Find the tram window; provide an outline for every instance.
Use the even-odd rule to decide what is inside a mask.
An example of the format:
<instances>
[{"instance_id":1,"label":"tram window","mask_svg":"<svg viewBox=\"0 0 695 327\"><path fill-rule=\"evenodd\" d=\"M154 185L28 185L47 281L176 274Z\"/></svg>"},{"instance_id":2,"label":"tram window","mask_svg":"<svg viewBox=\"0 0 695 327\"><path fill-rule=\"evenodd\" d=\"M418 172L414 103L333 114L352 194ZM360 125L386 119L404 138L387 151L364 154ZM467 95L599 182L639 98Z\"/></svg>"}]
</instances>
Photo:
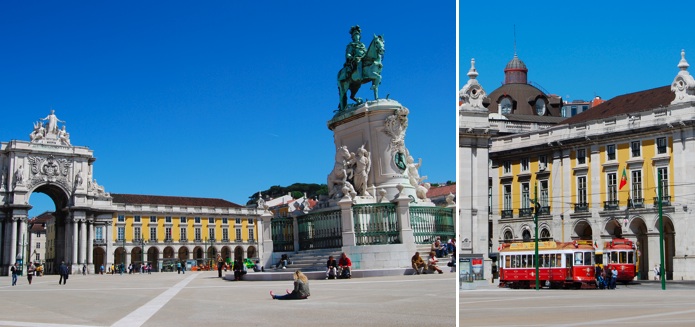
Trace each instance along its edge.
<instances>
[{"instance_id":1,"label":"tram window","mask_svg":"<svg viewBox=\"0 0 695 327\"><path fill-rule=\"evenodd\" d=\"M584 265L592 265L592 253L590 252L585 252L584 255Z\"/></svg>"},{"instance_id":2,"label":"tram window","mask_svg":"<svg viewBox=\"0 0 695 327\"><path fill-rule=\"evenodd\" d=\"M507 255L505 257L505 268L510 268L511 266L511 256Z\"/></svg>"},{"instance_id":3,"label":"tram window","mask_svg":"<svg viewBox=\"0 0 695 327\"><path fill-rule=\"evenodd\" d=\"M583 253L581 252L575 252L575 265L582 265L583 261Z\"/></svg>"},{"instance_id":4,"label":"tram window","mask_svg":"<svg viewBox=\"0 0 695 327\"><path fill-rule=\"evenodd\" d=\"M611 252L611 261L612 263L616 263L620 262L618 260L618 252Z\"/></svg>"},{"instance_id":5,"label":"tram window","mask_svg":"<svg viewBox=\"0 0 695 327\"><path fill-rule=\"evenodd\" d=\"M634 263L634 255L633 257L634 253L633 252L629 252L627 253L628 257L627 259L629 260L626 262L631 264Z\"/></svg>"},{"instance_id":6,"label":"tram window","mask_svg":"<svg viewBox=\"0 0 695 327\"><path fill-rule=\"evenodd\" d=\"M565 263L566 261L566 266L567 268L571 268L572 266L572 254L566 254L566 258Z\"/></svg>"},{"instance_id":7,"label":"tram window","mask_svg":"<svg viewBox=\"0 0 695 327\"><path fill-rule=\"evenodd\" d=\"M522 267L524 268L528 267L527 262L527 257L526 255L522 255L521 257L522 263Z\"/></svg>"},{"instance_id":8,"label":"tram window","mask_svg":"<svg viewBox=\"0 0 695 327\"><path fill-rule=\"evenodd\" d=\"M627 252L622 251L620 252L619 253L619 262L622 263L627 263Z\"/></svg>"},{"instance_id":9,"label":"tram window","mask_svg":"<svg viewBox=\"0 0 695 327\"><path fill-rule=\"evenodd\" d=\"M551 265L551 259L549 254L545 254L544 257L544 267L550 267Z\"/></svg>"},{"instance_id":10,"label":"tram window","mask_svg":"<svg viewBox=\"0 0 695 327\"><path fill-rule=\"evenodd\" d=\"M562 254L558 254L560 253L556 254L556 261L555 266L558 267L562 267Z\"/></svg>"}]
</instances>

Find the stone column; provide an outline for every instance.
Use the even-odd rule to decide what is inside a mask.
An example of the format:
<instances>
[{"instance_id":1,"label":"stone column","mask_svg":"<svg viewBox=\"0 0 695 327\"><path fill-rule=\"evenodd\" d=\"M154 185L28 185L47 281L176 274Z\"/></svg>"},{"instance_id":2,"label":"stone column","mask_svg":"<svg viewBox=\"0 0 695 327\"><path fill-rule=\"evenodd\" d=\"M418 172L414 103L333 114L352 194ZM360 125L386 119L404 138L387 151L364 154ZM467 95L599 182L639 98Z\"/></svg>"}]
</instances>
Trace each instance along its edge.
<instances>
[{"instance_id":1,"label":"stone column","mask_svg":"<svg viewBox=\"0 0 695 327\"><path fill-rule=\"evenodd\" d=\"M112 224L108 223L104 225L105 231L104 230L105 244L105 252L106 258L105 260L107 265L115 264L115 258L114 254L115 248L113 241L113 229Z\"/></svg>"},{"instance_id":2,"label":"stone column","mask_svg":"<svg viewBox=\"0 0 695 327\"><path fill-rule=\"evenodd\" d=\"M12 221L10 239L10 259L9 264L12 265L16 262L17 258L16 256L17 254L17 242L18 244L17 235L17 227L18 229L17 222L18 218L16 217L12 217Z\"/></svg>"},{"instance_id":3,"label":"stone column","mask_svg":"<svg viewBox=\"0 0 695 327\"><path fill-rule=\"evenodd\" d=\"M396 200L397 204L396 212L400 227L400 231L399 236L401 240L402 244L406 246L406 251L409 253L414 253L416 249L414 236L410 221L409 202L410 204L411 199L405 195L406 194L401 193Z\"/></svg>"},{"instance_id":4,"label":"stone column","mask_svg":"<svg viewBox=\"0 0 695 327\"><path fill-rule=\"evenodd\" d=\"M71 267L70 268L73 272L78 263L75 261L79 261L78 256L78 243L79 239L78 228L78 224L79 220L78 219L74 219L71 221L72 225L72 245L71 258L69 259Z\"/></svg>"},{"instance_id":5,"label":"stone column","mask_svg":"<svg viewBox=\"0 0 695 327\"><path fill-rule=\"evenodd\" d=\"M26 234L27 230L27 217L19 217L19 232L18 239L21 243L19 245L20 247L16 250L21 252L21 256L23 260L22 266L19 268L23 271L23 275L26 276L25 272L27 260L29 259L26 253L26 247L28 247L28 239Z\"/></svg>"},{"instance_id":6,"label":"stone column","mask_svg":"<svg viewBox=\"0 0 695 327\"><path fill-rule=\"evenodd\" d=\"M86 253L87 245L86 238L87 234L86 225L86 220L82 219L79 224L80 224L79 229L80 229L79 236L79 255L78 264L81 265L86 263Z\"/></svg>"},{"instance_id":7,"label":"stone column","mask_svg":"<svg viewBox=\"0 0 695 327\"><path fill-rule=\"evenodd\" d=\"M352 208L352 201L348 196L344 196L338 203L341 209L342 238L343 247L356 245L355 233L354 228L354 222Z\"/></svg>"},{"instance_id":8,"label":"stone column","mask_svg":"<svg viewBox=\"0 0 695 327\"><path fill-rule=\"evenodd\" d=\"M298 253L300 249L299 242L299 234L297 216L292 216L293 222L293 232L294 252Z\"/></svg>"},{"instance_id":9,"label":"stone column","mask_svg":"<svg viewBox=\"0 0 695 327\"><path fill-rule=\"evenodd\" d=\"M95 220L91 219L87 221L88 223L88 230L87 251L87 258L88 270L92 269L93 263L93 254L94 246L93 248L94 240L94 234L95 232L94 221Z\"/></svg>"},{"instance_id":10,"label":"stone column","mask_svg":"<svg viewBox=\"0 0 695 327\"><path fill-rule=\"evenodd\" d=\"M270 212L264 211L259 220L259 238L260 236L259 245L262 247L259 250L259 259L263 266L269 266L273 264L272 260L273 246L271 223L272 216Z\"/></svg>"}]
</instances>

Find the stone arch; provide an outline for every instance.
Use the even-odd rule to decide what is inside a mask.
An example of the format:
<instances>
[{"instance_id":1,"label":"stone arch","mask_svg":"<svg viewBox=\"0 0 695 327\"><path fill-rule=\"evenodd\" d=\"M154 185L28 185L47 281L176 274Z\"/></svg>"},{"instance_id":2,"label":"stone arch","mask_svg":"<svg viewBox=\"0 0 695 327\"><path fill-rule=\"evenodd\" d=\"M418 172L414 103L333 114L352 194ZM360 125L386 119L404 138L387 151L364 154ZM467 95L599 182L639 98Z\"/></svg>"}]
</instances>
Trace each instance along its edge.
<instances>
[{"instance_id":1,"label":"stone arch","mask_svg":"<svg viewBox=\"0 0 695 327\"><path fill-rule=\"evenodd\" d=\"M664 267L666 279L671 281L673 278L673 261L675 254L675 227L671 218L669 215L663 214L663 227L664 249L665 267ZM661 231L658 215L655 215L654 222L654 231ZM659 237L657 234L655 237Z\"/></svg>"},{"instance_id":2,"label":"stone arch","mask_svg":"<svg viewBox=\"0 0 695 327\"><path fill-rule=\"evenodd\" d=\"M213 259L215 258L217 253L217 249L213 246L209 246L207 249L206 254L207 252L207 258L209 259Z\"/></svg>"},{"instance_id":3,"label":"stone arch","mask_svg":"<svg viewBox=\"0 0 695 327\"><path fill-rule=\"evenodd\" d=\"M581 219L574 223L572 230L572 239L579 240L593 240L593 233L592 228L589 222L585 219Z\"/></svg>"},{"instance_id":4,"label":"stone arch","mask_svg":"<svg viewBox=\"0 0 695 327\"><path fill-rule=\"evenodd\" d=\"M175 256L175 252L172 246L166 246L163 251L163 259L173 259Z\"/></svg>"},{"instance_id":5,"label":"stone arch","mask_svg":"<svg viewBox=\"0 0 695 327\"><path fill-rule=\"evenodd\" d=\"M650 266L648 258L650 253L648 243L648 231L646 221L640 216L630 218L624 237L633 239L635 241L638 260L638 270L640 279L644 280L649 279Z\"/></svg>"},{"instance_id":6,"label":"stone arch","mask_svg":"<svg viewBox=\"0 0 695 327\"><path fill-rule=\"evenodd\" d=\"M157 264L159 257L159 250L156 246L152 246L147 249L147 257L146 261L151 264L153 268L158 266Z\"/></svg>"},{"instance_id":7,"label":"stone arch","mask_svg":"<svg viewBox=\"0 0 695 327\"><path fill-rule=\"evenodd\" d=\"M542 241L551 241L553 238L548 227L546 226L544 226L540 228L539 235L539 240Z\"/></svg>"},{"instance_id":8,"label":"stone arch","mask_svg":"<svg viewBox=\"0 0 695 327\"><path fill-rule=\"evenodd\" d=\"M242 246L236 246L234 250L234 259L235 261L239 260L243 260L244 256L244 250Z\"/></svg>"},{"instance_id":9,"label":"stone arch","mask_svg":"<svg viewBox=\"0 0 695 327\"><path fill-rule=\"evenodd\" d=\"M205 254L203 248L199 246L196 246L193 251L194 257L195 260L199 263L201 263L205 258L204 259Z\"/></svg>"},{"instance_id":10,"label":"stone arch","mask_svg":"<svg viewBox=\"0 0 695 327\"><path fill-rule=\"evenodd\" d=\"M178 251L178 259L181 260L188 260L189 258L189 251L187 247L185 246L181 246Z\"/></svg>"},{"instance_id":11,"label":"stone arch","mask_svg":"<svg viewBox=\"0 0 695 327\"><path fill-rule=\"evenodd\" d=\"M623 238L623 230L622 223L625 223L627 219L611 219L606 221L604 225L603 236L602 234L604 240L609 240L613 238Z\"/></svg>"},{"instance_id":12,"label":"stone arch","mask_svg":"<svg viewBox=\"0 0 695 327\"><path fill-rule=\"evenodd\" d=\"M258 250L254 247L256 246L249 246L247 249L247 258L255 258L258 256L257 251Z\"/></svg>"},{"instance_id":13,"label":"stone arch","mask_svg":"<svg viewBox=\"0 0 695 327\"><path fill-rule=\"evenodd\" d=\"M126 265L126 252L125 248L121 246L121 247L116 248L114 252L114 264L117 265L123 264Z\"/></svg>"},{"instance_id":14,"label":"stone arch","mask_svg":"<svg viewBox=\"0 0 695 327\"><path fill-rule=\"evenodd\" d=\"M515 237L514 238L514 233L512 228L510 226L506 226L502 229L501 238L501 242L504 243L508 243L513 241Z\"/></svg>"},{"instance_id":15,"label":"stone arch","mask_svg":"<svg viewBox=\"0 0 695 327\"><path fill-rule=\"evenodd\" d=\"M225 261L226 262L230 261L232 257L232 252L230 247L228 246L223 246L221 250L221 255L222 257Z\"/></svg>"}]
</instances>

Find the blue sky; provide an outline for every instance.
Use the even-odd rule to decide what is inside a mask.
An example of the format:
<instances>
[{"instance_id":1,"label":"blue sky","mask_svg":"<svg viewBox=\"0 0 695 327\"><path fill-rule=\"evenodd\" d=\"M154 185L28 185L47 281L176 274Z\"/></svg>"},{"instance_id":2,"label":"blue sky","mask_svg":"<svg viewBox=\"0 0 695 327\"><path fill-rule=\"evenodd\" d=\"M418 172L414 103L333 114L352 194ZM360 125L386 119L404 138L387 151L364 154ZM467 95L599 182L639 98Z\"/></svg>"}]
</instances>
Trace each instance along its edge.
<instances>
[{"instance_id":1,"label":"blue sky","mask_svg":"<svg viewBox=\"0 0 695 327\"><path fill-rule=\"evenodd\" d=\"M324 183L334 162L333 133L325 127L338 103L336 76L343 63L345 47L350 42L349 27L360 24L366 45L374 34L384 34L386 50L380 95L395 99L410 109L406 144L413 156L424 158L420 173L433 182L455 181L456 115L455 0L427 2L408 1L390 2L290 2L210 1L200 5L188 1L144 2L126 1L116 2L70 1L3 2L0 6L0 107L4 121L0 141L27 140L34 123L54 109L58 118L65 121L73 145L88 146L95 154L94 176L107 192L223 198L243 205L251 194L274 185L288 185L295 182ZM43 194L32 196L31 204L43 211L42 197L51 211L53 207ZM362 87L357 96L372 98L367 87Z\"/></svg>"},{"instance_id":2,"label":"blue sky","mask_svg":"<svg viewBox=\"0 0 695 327\"><path fill-rule=\"evenodd\" d=\"M477 2L474 7L461 5L460 18L459 89L466 83L471 58L475 58L479 81L488 94L501 85L504 79L504 67L514 56L514 25L516 25L516 46L518 57L528 66L528 80L540 85L550 93L562 96L564 100L589 100L597 95L607 99L623 94L669 85L677 75L681 49L685 49L690 64L695 66L695 38L691 32L692 20L695 4L685 1L640 2L630 1L586 1L576 2L546 1L527 2L509 1L493 1L489 2Z\"/></svg>"}]
</instances>

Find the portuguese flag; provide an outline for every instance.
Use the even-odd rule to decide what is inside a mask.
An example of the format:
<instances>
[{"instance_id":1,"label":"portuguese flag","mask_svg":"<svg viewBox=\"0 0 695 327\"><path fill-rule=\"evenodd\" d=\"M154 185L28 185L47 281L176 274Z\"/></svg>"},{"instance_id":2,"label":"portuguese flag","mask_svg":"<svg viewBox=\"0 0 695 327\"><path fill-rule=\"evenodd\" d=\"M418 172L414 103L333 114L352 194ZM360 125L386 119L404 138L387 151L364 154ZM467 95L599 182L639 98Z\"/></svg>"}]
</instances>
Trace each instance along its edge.
<instances>
[{"instance_id":1,"label":"portuguese flag","mask_svg":"<svg viewBox=\"0 0 695 327\"><path fill-rule=\"evenodd\" d=\"M627 183L627 179L626 170L624 167L622 174L622 175L619 186L619 190L621 190Z\"/></svg>"}]
</instances>

